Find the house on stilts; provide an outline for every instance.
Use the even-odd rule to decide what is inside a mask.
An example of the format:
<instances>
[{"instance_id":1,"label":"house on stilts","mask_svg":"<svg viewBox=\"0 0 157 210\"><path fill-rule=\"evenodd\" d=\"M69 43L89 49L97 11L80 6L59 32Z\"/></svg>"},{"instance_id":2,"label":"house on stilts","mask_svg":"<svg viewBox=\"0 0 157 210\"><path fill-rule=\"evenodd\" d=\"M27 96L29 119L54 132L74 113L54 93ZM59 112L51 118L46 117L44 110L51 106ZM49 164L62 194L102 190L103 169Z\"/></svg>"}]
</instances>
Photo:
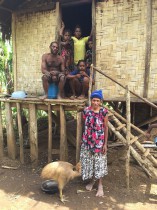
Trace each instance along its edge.
<instances>
[{"instance_id":1,"label":"house on stilts","mask_svg":"<svg viewBox=\"0 0 157 210\"><path fill-rule=\"evenodd\" d=\"M95 79L95 89L102 89L105 100L114 107L115 111L110 111L111 122L109 122L109 129L126 145L129 130L128 125L138 133L137 137L131 133L129 143L131 153L147 174L157 176L156 168L157 160L150 154L149 150L144 148L139 141L139 137L145 134L139 127L157 120L156 116L157 110L155 103L157 103L157 91L156 87L157 71L156 59L157 55L157 1L153 0L85 0L78 1L66 0L55 1L49 0L17 0L13 1L9 0L0 0L0 22L3 39L12 36L13 54L14 86L14 90L24 90L30 95L39 95L43 93L41 78L42 74L40 69L41 61L41 57L44 53L49 52L49 44L53 41L58 39L62 19L67 27L72 31L77 23L82 26L83 36L89 35L92 27L93 31L93 68ZM22 108L28 108L30 117L30 150L32 162L37 162L38 158L38 143L37 134L36 111L38 109L46 110L49 114L49 124L52 120L51 115L52 110L60 111L60 130L61 134L60 145L60 159L65 160L67 151L65 144L67 140L65 115L64 110L77 110L76 157L77 161L79 157L79 140L81 137L81 117L80 112L81 108L85 106L85 101L53 100L46 99L44 102L37 99L14 100L1 98L0 101L5 103L6 115L8 129L7 131L8 153L11 158L16 158L16 148L13 127L12 125L11 106L17 106L19 132L22 146L22 132L20 116L20 112ZM129 118L125 119L126 109L126 86L128 86L128 92L133 93L130 98L131 124L127 123ZM52 150L52 137L51 126L49 126L48 153L48 160L51 160ZM0 121L0 153L3 154L3 141L2 124ZM20 157L23 162L23 148L21 145L20 150ZM121 113L119 109L120 105L123 108ZM135 151L136 146L140 152Z\"/></svg>"}]
</instances>

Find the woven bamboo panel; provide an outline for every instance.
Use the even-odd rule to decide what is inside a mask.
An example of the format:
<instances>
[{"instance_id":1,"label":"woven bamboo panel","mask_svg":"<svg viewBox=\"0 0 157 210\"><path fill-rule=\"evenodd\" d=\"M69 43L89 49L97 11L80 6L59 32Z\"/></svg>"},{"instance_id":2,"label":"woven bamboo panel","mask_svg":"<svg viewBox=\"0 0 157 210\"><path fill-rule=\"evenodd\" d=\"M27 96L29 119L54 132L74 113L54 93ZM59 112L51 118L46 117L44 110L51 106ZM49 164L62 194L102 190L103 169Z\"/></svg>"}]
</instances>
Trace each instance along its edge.
<instances>
[{"instance_id":1,"label":"woven bamboo panel","mask_svg":"<svg viewBox=\"0 0 157 210\"><path fill-rule=\"evenodd\" d=\"M129 88L134 91L138 94L142 96L143 95L144 81L144 71L145 65L144 61L145 57L146 27L146 1L144 0L137 1L133 0L127 1L126 0L116 1L111 0L107 2L98 3L96 9L96 66L118 81L124 85L129 85ZM104 96L107 98L120 98L124 96L124 90L105 77L97 73L96 76L96 89L104 89ZM157 73L157 65L156 67L156 71ZM155 40L155 34L154 37Z\"/></svg>"},{"instance_id":2,"label":"woven bamboo panel","mask_svg":"<svg viewBox=\"0 0 157 210\"><path fill-rule=\"evenodd\" d=\"M42 83L41 78L42 75L41 70L41 58L43 54L49 52L49 46L51 42L55 40L56 20L56 16L55 11L50 11L46 12L41 12L22 15L18 15L16 18L16 40L13 40L16 48L16 75L17 85L16 90L24 90L31 94L39 94L43 93Z\"/></svg>"}]
</instances>

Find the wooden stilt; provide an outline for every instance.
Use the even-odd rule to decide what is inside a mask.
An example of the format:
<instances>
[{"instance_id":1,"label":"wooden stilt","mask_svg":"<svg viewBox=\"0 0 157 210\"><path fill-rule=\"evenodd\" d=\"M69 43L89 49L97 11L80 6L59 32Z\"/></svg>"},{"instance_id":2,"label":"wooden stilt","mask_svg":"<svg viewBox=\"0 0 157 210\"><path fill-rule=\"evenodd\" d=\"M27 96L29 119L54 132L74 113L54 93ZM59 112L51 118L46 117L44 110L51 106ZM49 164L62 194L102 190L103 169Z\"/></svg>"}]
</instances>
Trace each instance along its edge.
<instances>
[{"instance_id":1,"label":"wooden stilt","mask_svg":"<svg viewBox=\"0 0 157 210\"><path fill-rule=\"evenodd\" d=\"M88 97L88 102L90 106L91 103L90 96L92 91L92 87L93 75L93 64L91 64L90 71L90 77L89 84Z\"/></svg>"},{"instance_id":2,"label":"wooden stilt","mask_svg":"<svg viewBox=\"0 0 157 210\"><path fill-rule=\"evenodd\" d=\"M131 119L130 112L130 94L128 86L126 88L126 116L127 122L126 137L127 142L126 147L126 182L127 188L129 191L130 179L130 135L131 127L130 123Z\"/></svg>"},{"instance_id":3,"label":"wooden stilt","mask_svg":"<svg viewBox=\"0 0 157 210\"><path fill-rule=\"evenodd\" d=\"M82 117L81 112L77 112L77 127L76 142L76 163L80 162L79 161L80 155L80 146L82 135Z\"/></svg>"},{"instance_id":4,"label":"wooden stilt","mask_svg":"<svg viewBox=\"0 0 157 210\"><path fill-rule=\"evenodd\" d=\"M133 106L131 106L132 112L131 111L132 115L131 117L132 119L132 124L135 124L135 108L136 104L134 103L130 104Z\"/></svg>"},{"instance_id":5,"label":"wooden stilt","mask_svg":"<svg viewBox=\"0 0 157 210\"><path fill-rule=\"evenodd\" d=\"M19 136L20 150L20 159L21 163L24 163L24 156L23 141L23 133L22 128L21 113L21 108L19 103L15 104L17 105L17 113L18 127Z\"/></svg>"},{"instance_id":6,"label":"wooden stilt","mask_svg":"<svg viewBox=\"0 0 157 210\"><path fill-rule=\"evenodd\" d=\"M2 119L2 113L1 109L2 111L1 106L1 101L0 104L0 158L2 158L4 154L4 150L3 146L4 142L3 136L3 132Z\"/></svg>"},{"instance_id":7,"label":"wooden stilt","mask_svg":"<svg viewBox=\"0 0 157 210\"><path fill-rule=\"evenodd\" d=\"M48 104L48 162L49 164L52 160L52 111L51 104Z\"/></svg>"},{"instance_id":8,"label":"wooden stilt","mask_svg":"<svg viewBox=\"0 0 157 210\"><path fill-rule=\"evenodd\" d=\"M67 141L66 128L66 124L65 113L62 105L60 105L60 160L67 161L68 159L68 148Z\"/></svg>"},{"instance_id":9,"label":"wooden stilt","mask_svg":"<svg viewBox=\"0 0 157 210\"><path fill-rule=\"evenodd\" d=\"M10 103L5 102L7 103L5 103L6 115L6 119L7 135L7 141L8 155L10 158L15 159L16 157L16 152L17 152L16 148L15 137L14 133L13 124L12 112L11 108Z\"/></svg>"},{"instance_id":10,"label":"wooden stilt","mask_svg":"<svg viewBox=\"0 0 157 210\"><path fill-rule=\"evenodd\" d=\"M30 151L31 161L33 165L37 165L38 161L38 140L37 125L37 121L36 108L35 104L29 104L29 121L30 125L29 130L30 128L29 132L30 138Z\"/></svg>"}]
</instances>

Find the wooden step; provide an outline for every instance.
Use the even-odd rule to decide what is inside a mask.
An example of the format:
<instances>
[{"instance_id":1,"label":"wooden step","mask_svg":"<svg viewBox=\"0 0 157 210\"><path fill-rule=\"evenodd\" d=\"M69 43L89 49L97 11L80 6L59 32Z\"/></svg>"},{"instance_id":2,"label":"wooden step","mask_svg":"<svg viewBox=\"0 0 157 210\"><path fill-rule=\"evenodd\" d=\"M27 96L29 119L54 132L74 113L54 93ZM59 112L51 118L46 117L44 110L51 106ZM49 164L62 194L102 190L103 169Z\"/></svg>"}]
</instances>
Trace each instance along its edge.
<instances>
[{"instance_id":1,"label":"wooden step","mask_svg":"<svg viewBox=\"0 0 157 210\"><path fill-rule=\"evenodd\" d=\"M142 159L145 159L150 153L150 149L146 149L146 150L142 156Z\"/></svg>"},{"instance_id":2,"label":"wooden step","mask_svg":"<svg viewBox=\"0 0 157 210\"><path fill-rule=\"evenodd\" d=\"M118 131L125 127L126 125L127 124L122 124L115 129Z\"/></svg>"},{"instance_id":3,"label":"wooden step","mask_svg":"<svg viewBox=\"0 0 157 210\"><path fill-rule=\"evenodd\" d=\"M109 113L107 116L110 117L114 116L114 114L110 112Z\"/></svg>"},{"instance_id":4,"label":"wooden step","mask_svg":"<svg viewBox=\"0 0 157 210\"><path fill-rule=\"evenodd\" d=\"M130 140L130 144L132 144L136 141L138 140L138 136L136 136Z\"/></svg>"}]
</instances>

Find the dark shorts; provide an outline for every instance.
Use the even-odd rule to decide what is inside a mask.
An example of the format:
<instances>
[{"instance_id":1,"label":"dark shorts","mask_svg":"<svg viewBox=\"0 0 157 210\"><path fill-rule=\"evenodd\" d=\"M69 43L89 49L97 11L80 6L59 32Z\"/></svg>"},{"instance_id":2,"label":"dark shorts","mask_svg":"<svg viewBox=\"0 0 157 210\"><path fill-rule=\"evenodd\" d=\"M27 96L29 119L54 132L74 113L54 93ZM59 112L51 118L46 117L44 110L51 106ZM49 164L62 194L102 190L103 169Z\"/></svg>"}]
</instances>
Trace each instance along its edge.
<instances>
[{"instance_id":1,"label":"dark shorts","mask_svg":"<svg viewBox=\"0 0 157 210\"><path fill-rule=\"evenodd\" d=\"M57 81L55 82L59 83L61 77L64 76L65 79L65 74L64 73L60 73L55 77L57 77ZM43 77L46 77L49 83L52 83L53 81L52 76L48 76L45 74L44 73Z\"/></svg>"}]
</instances>

